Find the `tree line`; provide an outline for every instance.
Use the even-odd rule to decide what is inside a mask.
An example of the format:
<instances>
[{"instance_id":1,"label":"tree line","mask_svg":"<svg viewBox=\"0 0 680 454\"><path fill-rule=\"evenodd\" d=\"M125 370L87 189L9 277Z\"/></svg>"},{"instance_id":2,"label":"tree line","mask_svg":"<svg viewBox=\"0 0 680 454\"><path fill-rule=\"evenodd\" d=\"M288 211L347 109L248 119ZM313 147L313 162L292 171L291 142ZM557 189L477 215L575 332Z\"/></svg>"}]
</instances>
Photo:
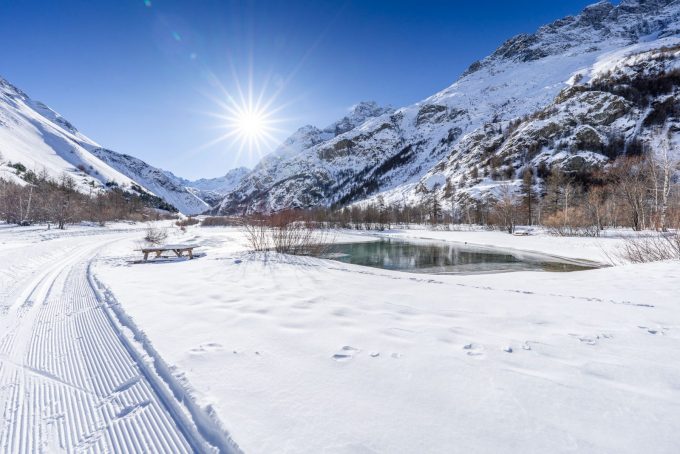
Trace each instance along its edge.
<instances>
[{"instance_id":1,"label":"tree line","mask_svg":"<svg viewBox=\"0 0 680 454\"><path fill-rule=\"evenodd\" d=\"M121 220L133 220L137 221L157 219L161 217L160 212L150 207L158 202L157 197L144 193L134 194L124 190L114 183L108 184L106 189L92 185L88 194L78 190L76 180L70 175L65 173L58 179L51 178L46 171L35 173L18 164L13 164L18 174L25 184L0 179L0 221L13 224L26 225L37 223L46 223L63 230L67 224L85 221L98 222L101 226L110 221Z\"/></svg>"},{"instance_id":2,"label":"tree line","mask_svg":"<svg viewBox=\"0 0 680 454\"><path fill-rule=\"evenodd\" d=\"M662 231L680 228L680 185L677 178L678 164L668 144L661 144L659 153L619 157L603 168L587 173L568 173L555 167L551 170L527 167L518 170L521 179L499 184L494 191L481 197L471 197L468 192L449 183L442 187L436 186L429 190L422 186L417 189L419 199L415 202L390 204L380 195L370 203L361 203L335 210L325 209L311 210L304 215L305 219L328 224L334 227L358 229L385 229L416 224L448 225L453 224L476 224L504 230L513 233L518 225L543 226L560 235L598 236L605 228L631 228L637 231L651 229Z\"/></svg>"}]
</instances>

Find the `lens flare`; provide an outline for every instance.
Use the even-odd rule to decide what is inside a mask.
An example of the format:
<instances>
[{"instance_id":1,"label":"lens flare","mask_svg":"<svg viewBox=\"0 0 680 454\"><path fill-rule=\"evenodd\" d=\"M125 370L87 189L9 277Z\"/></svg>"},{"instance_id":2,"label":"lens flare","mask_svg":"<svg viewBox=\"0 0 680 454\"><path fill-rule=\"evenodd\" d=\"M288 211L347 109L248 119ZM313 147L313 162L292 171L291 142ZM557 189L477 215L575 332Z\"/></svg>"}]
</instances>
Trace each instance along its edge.
<instances>
[{"instance_id":1,"label":"lens flare","mask_svg":"<svg viewBox=\"0 0 680 454\"><path fill-rule=\"evenodd\" d=\"M203 147L211 147L220 142L230 143L229 149L234 150L236 145L238 149L235 160L239 161L245 151L249 158L261 158L281 143L283 130L276 127L287 120L278 116L284 106L273 107L278 93L266 97L267 86L266 82L257 96L254 95L252 79L248 80L247 90L243 90L241 85L235 77L232 90L228 90L213 77L212 83L219 88L220 97L210 96L220 108L221 112L217 113L213 112L208 114L219 120L219 128L227 131L223 134Z\"/></svg>"}]
</instances>

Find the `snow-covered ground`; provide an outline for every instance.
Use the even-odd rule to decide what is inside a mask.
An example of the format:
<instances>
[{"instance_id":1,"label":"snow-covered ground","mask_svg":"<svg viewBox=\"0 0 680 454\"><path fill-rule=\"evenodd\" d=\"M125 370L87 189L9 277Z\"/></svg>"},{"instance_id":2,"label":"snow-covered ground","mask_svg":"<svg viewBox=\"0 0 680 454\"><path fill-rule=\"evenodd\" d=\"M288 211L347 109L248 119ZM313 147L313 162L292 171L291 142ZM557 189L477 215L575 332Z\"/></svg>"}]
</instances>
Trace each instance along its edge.
<instances>
[{"instance_id":1,"label":"snow-covered ground","mask_svg":"<svg viewBox=\"0 0 680 454\"><path fill-rule=\"evenodd\" d=\"M527 272L461 276L422 275L388 271L311 258L246 254L244 238L236 229L192 227L185 234L176 229L169 241L197 243L205 255L194 260L133 264L134 248L143 235L136 232L106 246L92 268L97 280L106 289L107 301L127 313L129 325L140 329L198 405L215 416L245 452L411 453L416 452L678 452L680 419L680 262L620 266L573 273ZM601 261L622 242L618 239L557 238L544 235L517 237L495 232L440 232L408 230L387 235L493 245Z\"/></svg>"},{"instance_id":2,"label":"snow-covered ground","mask_svg":"<svg viewBox=\"0 0 680 454\"><path fill-rule=\"evenodd\" d=\"M82 225L65 231L47 230L43 227L23 228L0 226L0 453L61 452L214 452L217 446L224 452L236 451L225 434L211 435L210 419L191 418L192 408L180 404L171 381L162 379L162 361L152 361L127 333L114 309L102 304L106 300L89 270L98 253L107 245L144 234L138 225L120 224L102 228Z\"/></svg>"}]
</instances>

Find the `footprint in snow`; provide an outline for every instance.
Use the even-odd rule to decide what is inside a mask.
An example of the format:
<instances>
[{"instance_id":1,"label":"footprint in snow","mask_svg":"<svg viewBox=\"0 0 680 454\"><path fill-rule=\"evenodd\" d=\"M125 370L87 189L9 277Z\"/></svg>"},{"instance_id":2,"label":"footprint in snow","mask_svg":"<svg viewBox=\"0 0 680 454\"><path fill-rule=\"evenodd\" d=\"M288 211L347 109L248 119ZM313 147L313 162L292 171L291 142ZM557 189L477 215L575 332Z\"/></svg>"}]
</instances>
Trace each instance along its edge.
<instances>
[{"instance_id":1,"label":"footprint in snow","mask_svg":"<svg viewBox=\"0 0 680 454\"><path fill-rule=\"evenodd\" d=\"M343 346L340 351L331 357L336 361L341 362L351 360L360 350L350 346Z\"/></svg>"},{"instance_id":2,"label":"footprint in snow","mask_svg":"<svg viewBox=\"0 0 680 454\"><path fill-rule=\"evenodd\" d=\"M190 350L190 352L195 353L201 353L211 351L215 351L220 350L222 349L222 345L218 343L212 342L208 343L202 344L198 347L194 348Z\"/></svg>"},{"instance_id":3,"label":"footprint in snow","mask_svg":"<svg viewBox=\"0 0 680 454\"><path fill-rule=\"evenodd\" d=\"M659 335L665 335L666 328L657 329L644 326L638 326L638 328L648 331L646 332L653 335L661 334Z\"/></svg>"},{"instance_id":4,"label":"footprint in snow","mask_svg":"<svg viewBox=\"0 0 680 454\"><path fill-rule=\"evenodd\" d=\"M463 345L463 350L465 350L467 355L470 356L482 356L483 354L483 347L477 344L470 343Z\"/></svg>"},{"instance_id":5,"label":"footprint in snow","mask_svg":"<svg viewBox=\"0 0 680 454\"><path fill-rule=\"evenodd\" d=\"M580 337L578 338L580 342L585 343L589 345L596 345L597 343L596 339L595 339L591 337Z\"/></svg>"},{"instance_id":6,"label":"footprint in snow","mask_svg":"<svg viewBox=\"0 0 680 454\"><path fill-rule=\"evenodd\" d=\"M581 342L590 345L597 345L599 340L611 339L614 335L603 333L593 336L582 336L578 334L569 333L570 336L575 337Z\"/></svg>"}]
</instances>

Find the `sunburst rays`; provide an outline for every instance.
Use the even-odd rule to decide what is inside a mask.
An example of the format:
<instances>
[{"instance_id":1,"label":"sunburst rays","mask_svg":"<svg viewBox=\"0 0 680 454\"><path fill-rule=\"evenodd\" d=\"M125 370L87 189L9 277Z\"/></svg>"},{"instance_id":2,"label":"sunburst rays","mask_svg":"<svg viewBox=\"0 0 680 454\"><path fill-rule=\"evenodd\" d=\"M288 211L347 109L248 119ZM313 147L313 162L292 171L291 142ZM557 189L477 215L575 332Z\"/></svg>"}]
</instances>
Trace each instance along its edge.
<instances>
[{"instance_id":1,"label":"sunburst rays","mask_svg":"<svg viewBox=\"0 0 680 454\"><path fill-rule=\"evenodd\" d=\"M260 158L279 145L282 139L282 134L287 131L280 126L290 120L283 117L282 112L287 104L277 103L280 88L271 94L268 93L270 76L266 78L259 91L255 91L252 73L249 74L245 88L239 79L232 70L233 81L231 90L227 90L214 74L209 75L213 86L217 88L218 95L207 96L217 105L217 112L203 112L219 121L215 127L223 132L218 137L199 148L202 149L212 147L221 142L227 142L229 151L236 149L235 162L242 161L243 155L247 152L249 162Z\"/></svg>"}]
</instances>

